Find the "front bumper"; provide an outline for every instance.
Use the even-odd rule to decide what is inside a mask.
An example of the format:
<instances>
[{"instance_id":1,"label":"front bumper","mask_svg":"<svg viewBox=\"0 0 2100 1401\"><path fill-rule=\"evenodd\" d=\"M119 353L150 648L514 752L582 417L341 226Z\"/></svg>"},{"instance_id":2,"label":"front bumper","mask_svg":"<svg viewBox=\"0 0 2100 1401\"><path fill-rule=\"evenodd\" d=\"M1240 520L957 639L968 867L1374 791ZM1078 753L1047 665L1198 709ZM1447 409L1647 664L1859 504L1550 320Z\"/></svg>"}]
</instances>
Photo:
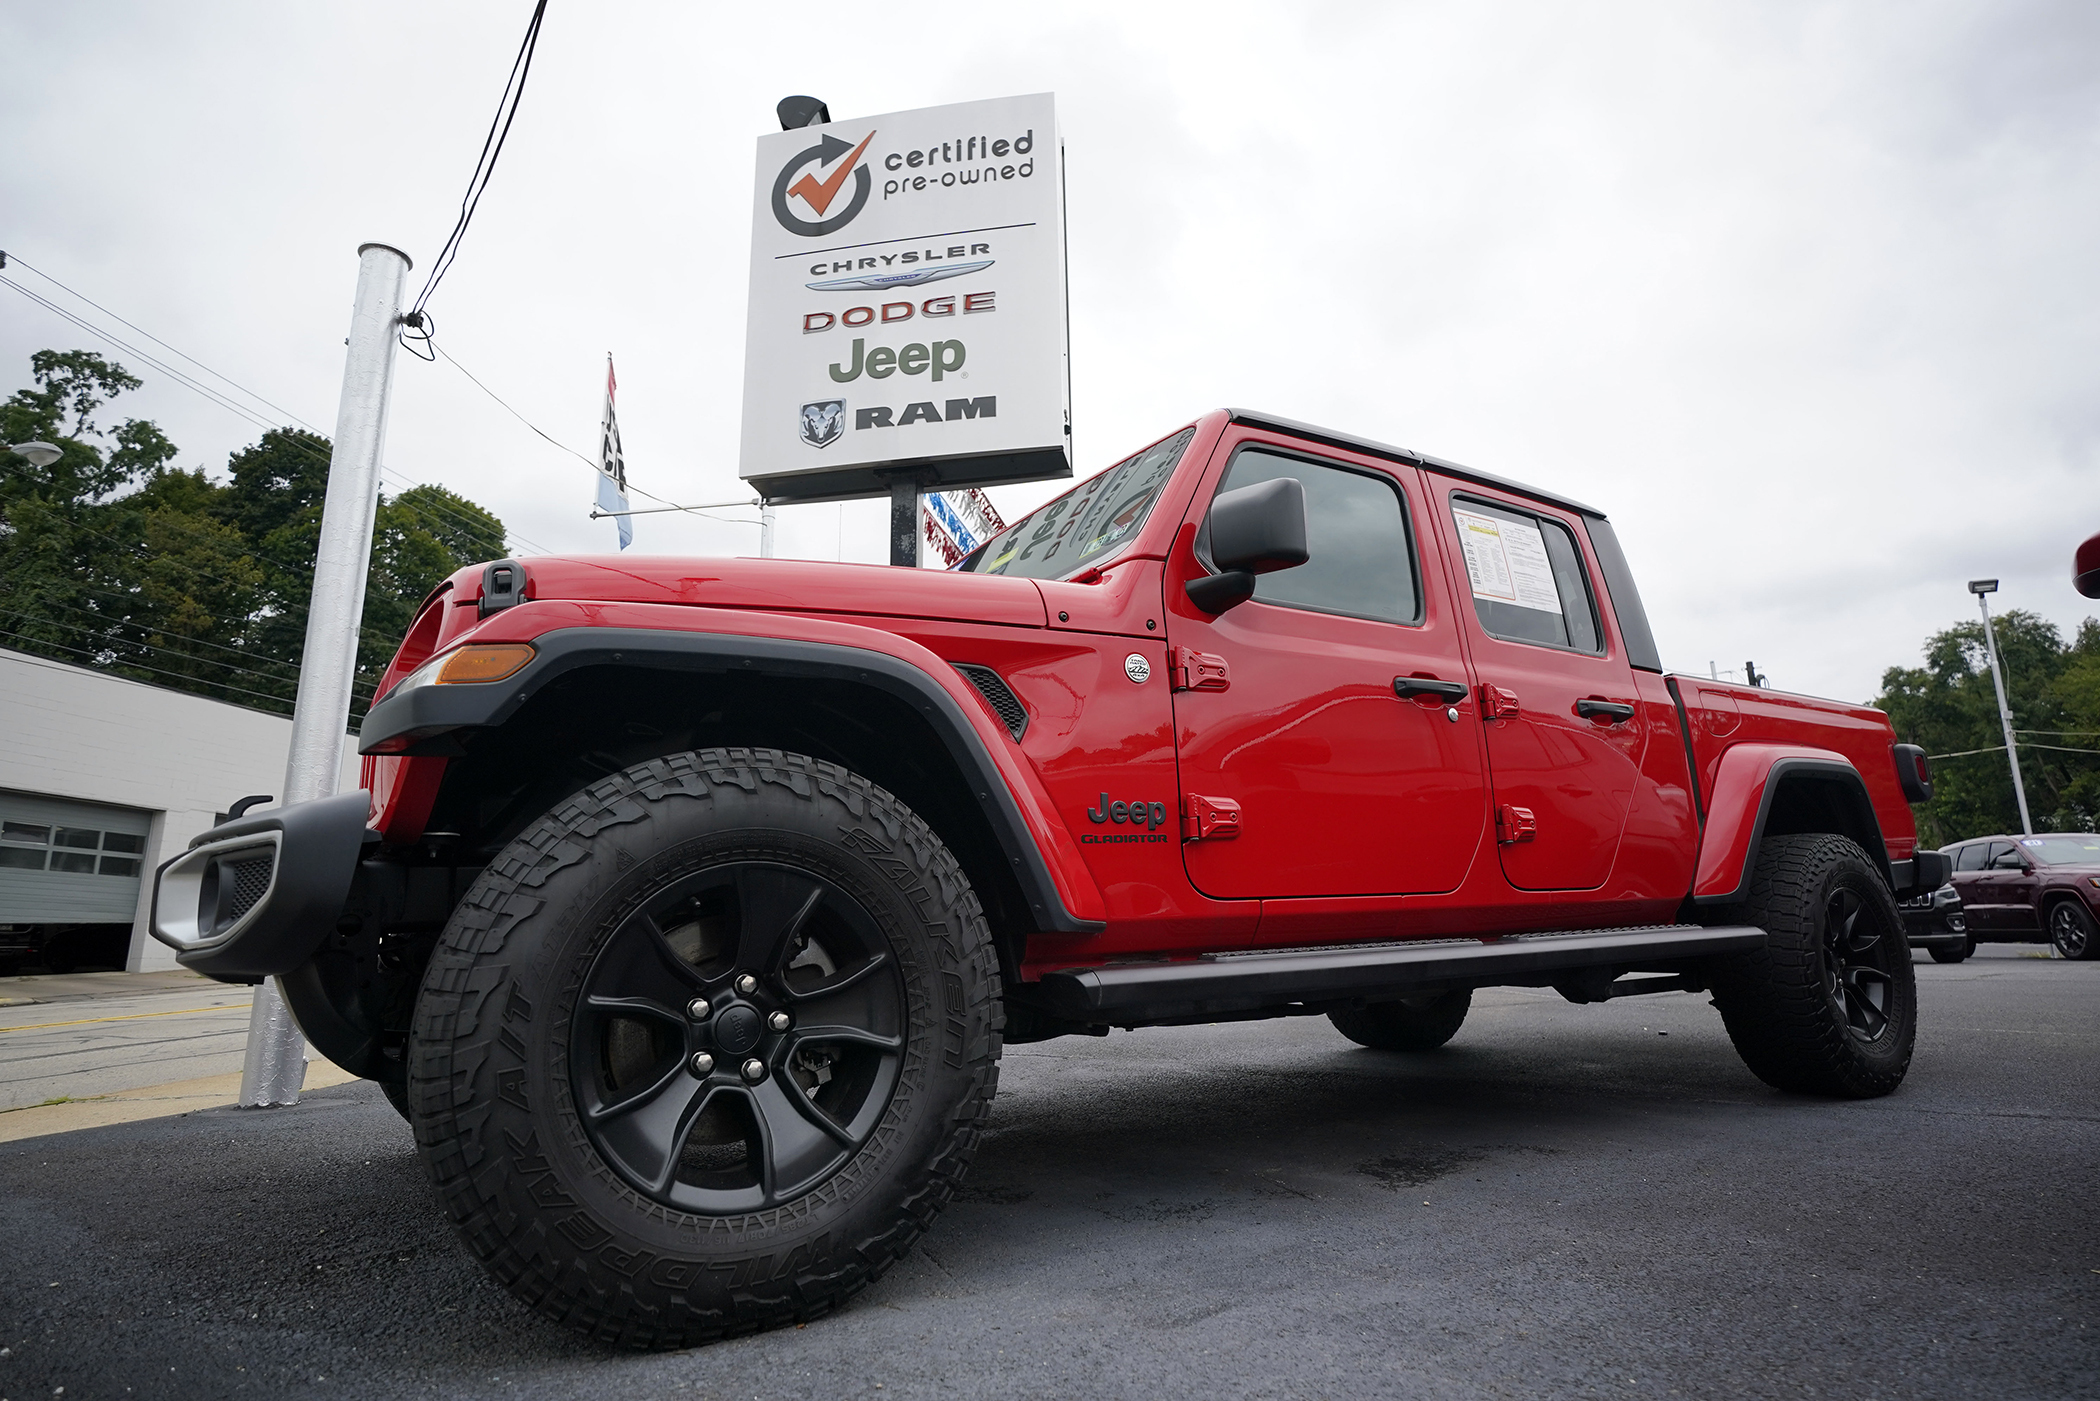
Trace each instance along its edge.
<instances>
[{"instance_id":1,"label":"front bumper","mask_svg":"<svg viewBox=\"0 0 2100 1401\"><path fill-rule=\"evenodd\" d=\"M1967 938L1966 920L1960 898L1951 884L1943 884L1935 890L1900 902L1900 907L1909 943L1914 947L1962 944Z\"/></svg>"},{"instance_id":2,"label":"front bumper","mask_svg":"<svg viewBox=\"0 0 2100 1401\"><path fill-rule=\"evenodd\" d=\"M155 873L151 932L176 951L179 964L209 976L243 981L288 973L308 960L335 925L348 896L367 831L369 794L360 790L230 821L195 837L187 851L161 866Z\"/></svg>"}]
</instances>

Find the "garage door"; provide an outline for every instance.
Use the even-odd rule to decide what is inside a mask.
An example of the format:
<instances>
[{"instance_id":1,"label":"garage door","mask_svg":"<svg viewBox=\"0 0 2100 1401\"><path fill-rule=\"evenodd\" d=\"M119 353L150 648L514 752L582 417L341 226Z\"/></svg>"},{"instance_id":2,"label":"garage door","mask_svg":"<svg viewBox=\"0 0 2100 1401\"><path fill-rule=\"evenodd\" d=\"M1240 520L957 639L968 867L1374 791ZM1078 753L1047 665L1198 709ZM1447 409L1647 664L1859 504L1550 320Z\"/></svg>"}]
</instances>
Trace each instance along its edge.
<instances>
[{"instance_id":1,"label":"garage door","mask_svg":"<svg viewBox=\"0 0 2100 1401\"><path fill-rule=\"evenodd\" d=\"M0 792L0 924L130 923L135 916L151 814L143 811L14 792Z\"/></svg>"}]
</instances>

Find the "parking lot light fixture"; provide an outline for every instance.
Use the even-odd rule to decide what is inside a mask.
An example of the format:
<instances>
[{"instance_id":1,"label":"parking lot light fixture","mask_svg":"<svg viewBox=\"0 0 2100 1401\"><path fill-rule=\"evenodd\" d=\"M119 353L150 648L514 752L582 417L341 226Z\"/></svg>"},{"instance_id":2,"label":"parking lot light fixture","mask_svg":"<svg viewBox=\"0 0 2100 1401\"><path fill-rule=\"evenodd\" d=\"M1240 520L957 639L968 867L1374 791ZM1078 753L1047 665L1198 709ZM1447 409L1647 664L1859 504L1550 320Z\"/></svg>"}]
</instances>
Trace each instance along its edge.
<instances>
[{"instance_id":1,"label":"parking lot light fixture","mask_svg":"<svg viewBox=\"0 0 2100 1401\"><path fill-rule=\"evenodd\" d=\"M1988 608L1988 595L1998 590L1999 581L1995 578L1968 581L1968 589L1978 597L1983 619L1988 659L1994 686L2023 835L2032 835L2033 830L2018 761L2015 737L1992 623Z\"/></svg>"},{"instance_id":2,"label":"parking lot light fixture","mask_svg":"<svg viewBox=\"0 0 2100 1401\"><path fill-rule=\"evenodd\" d=\"M24 458L33 466L41 468L53 464L62 454L62 449L53 444L40 441L30 441L25 443L9 445L6 450Z\"/></svg>"}]
</instances>

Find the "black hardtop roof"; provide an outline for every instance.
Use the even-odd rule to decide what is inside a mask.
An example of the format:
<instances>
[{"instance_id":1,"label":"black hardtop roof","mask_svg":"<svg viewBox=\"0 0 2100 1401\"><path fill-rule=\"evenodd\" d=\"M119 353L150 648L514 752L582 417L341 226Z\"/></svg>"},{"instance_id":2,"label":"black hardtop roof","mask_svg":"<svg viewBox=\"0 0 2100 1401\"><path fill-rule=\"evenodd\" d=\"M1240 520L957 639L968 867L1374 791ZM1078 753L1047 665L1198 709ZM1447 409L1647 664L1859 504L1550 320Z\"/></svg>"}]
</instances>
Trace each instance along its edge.
<instances>
[{"instance_id":1,"label":"black hardtop roof","mask_svg":"<svg viewBox=\"0 0 2100 1401\"><path fill-rule=\"evenodd\" d=\"M1229 408L1225 410L1232 421L1367 455L1427 468L1459 478L1531 498L1601 520L1606 519L1603 512L1572 499L1433 456L1258 411Z\"/></svg>"}]
</instances>

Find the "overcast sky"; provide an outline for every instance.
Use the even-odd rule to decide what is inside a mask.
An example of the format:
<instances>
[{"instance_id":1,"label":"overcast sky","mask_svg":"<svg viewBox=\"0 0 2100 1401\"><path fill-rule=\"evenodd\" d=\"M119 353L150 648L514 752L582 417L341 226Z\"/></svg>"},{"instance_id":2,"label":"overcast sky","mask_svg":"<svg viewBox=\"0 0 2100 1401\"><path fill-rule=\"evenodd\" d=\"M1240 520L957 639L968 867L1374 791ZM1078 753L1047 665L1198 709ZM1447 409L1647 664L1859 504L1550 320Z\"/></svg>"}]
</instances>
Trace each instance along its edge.
<instances>
[{"instance_id":1,"label":"overcast sky","mask_svg":"<svg viewBox=\"0 0 2100 1401\"><path fill-rule=\"evenodd\" d=\"M2088 610L2069 585L2071 550L2099 525L2100 7L2082 3L1269 5L747 6L552 1L524 107L458 262L432 304L445 348L556 439L592 451L606 351L616 354L630 479L674 500L734 497L754 141L788 92L822 96L836 118L1024 92L1055 92L1068 154L1075 442L1083 476L1214 406L1252 406L1430 452L1588 500L1617 521L1671 667L1756 664L1781 687L1862 700L1935 629L1975 615L1967 578L2000 575L1996 607L2033 609L2071 631ZM133 4L0 0L1 247L324 430L333 427L359 242L392 241L426 267L448 231L530 4ZM520 550L609 550L613 525L589 520L591 473L523 428L446 363L402 362L386 458L401 477L444 483L501 515ZM218 470L255 427L132 360L147 385L123 407L168 429L186 465ZM781 554L882 559L881 504L784 508ZM25 382L31 350L105 346L0 286L0 392ZM755 554L754 526L656 515L637 521L637 550ZM1053 492L1034 485L993 491L1009 519Z\"/></svg>"}]
</instances>

